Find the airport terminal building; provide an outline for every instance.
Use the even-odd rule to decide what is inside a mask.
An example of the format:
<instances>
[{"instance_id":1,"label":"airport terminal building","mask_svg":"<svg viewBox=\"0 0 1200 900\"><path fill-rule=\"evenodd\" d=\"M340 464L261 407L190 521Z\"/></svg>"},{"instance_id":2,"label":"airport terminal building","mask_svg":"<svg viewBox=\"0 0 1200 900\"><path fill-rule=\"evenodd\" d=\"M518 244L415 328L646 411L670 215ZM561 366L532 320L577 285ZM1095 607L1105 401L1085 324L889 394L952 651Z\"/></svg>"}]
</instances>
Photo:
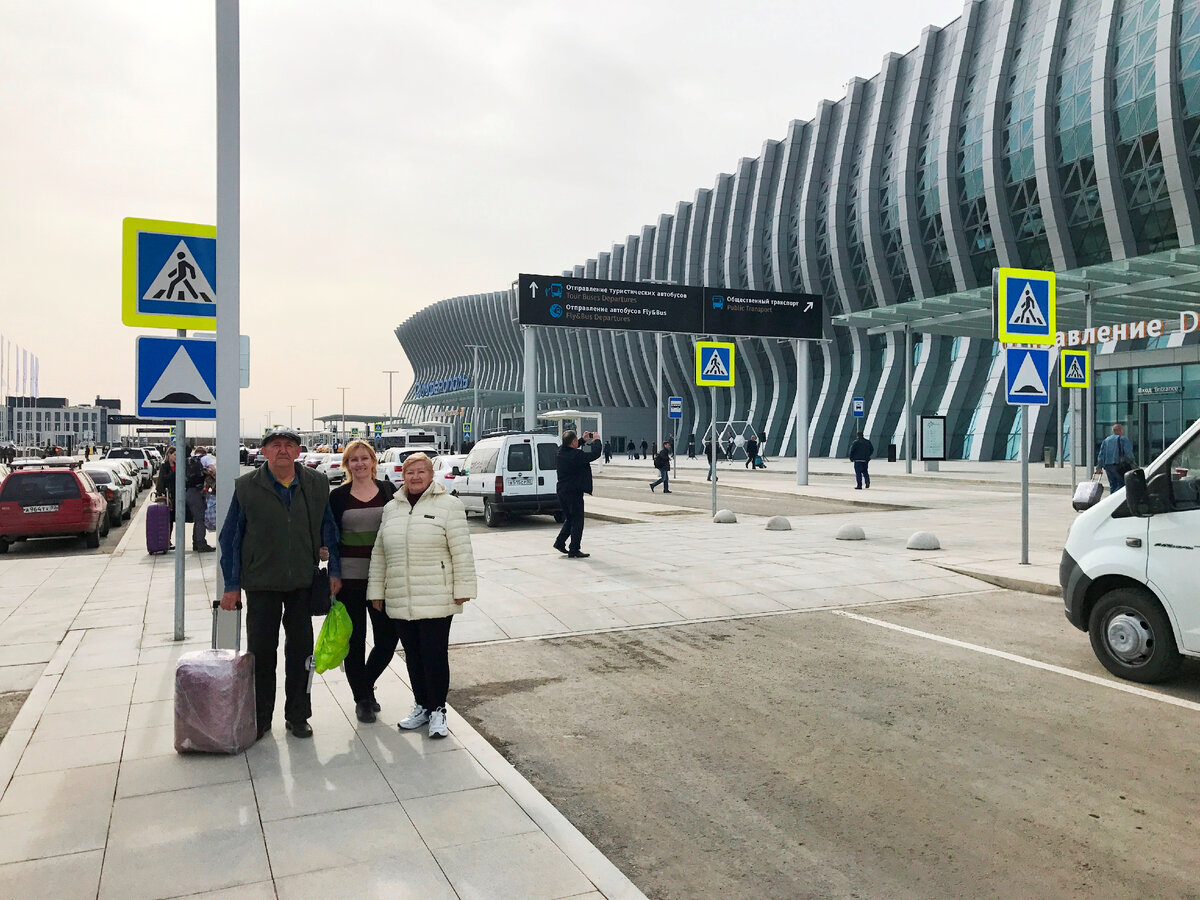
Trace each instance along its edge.
<instances>
[{"instance_id":1,"label":"airport terminal building","mask_svg":"<svg viewBox=\"0 0 1200 900\"><path fill-rule=\"evenodd\" d=\"M564 270L565 276L819 294L832 319L827 338L811 351L810 450L814 456L843 456L860 426L879 448L904 441L904 384L910 346L914 414L945 415L949 458L983 460L1016 457L1019 417L1005 399L1003 355L991 336L990 285L996 266L1054 270L1059 282L1059 345L1093 350L1095 371L1090 392L1068 392L1094 411L1098 440L1113 422L1124 422L1144 461L1200 414L1200 0L968 0L959 19L943 27L927 27L914 50L885 56L880 73L850 81L844 98L822 101L811 119L792 121L783 139L766 139L761 152L625 239ZM478 387L484 428L500 426L520 410L523 341L512 289L437 301L395 328L417 380L400 411L405 420L458 422ZM538 406L624 411L606 430L638 440L655 432L656 336L645 333L538 327ZM766 433L768 455L794 453L795 355L789 342L739 337L737 387L717 392L717 426ZM684 397L682 436L702 440L709 423L708 390L694 386L693 335L669 334L662 337L664 393ZM1069 394L1049 385L1050 403L1031 410L1033 455L1070 452ZM865 399L865 418L851 417L852 398ZM471 344L482 345L476 372Z\"/></svg>"}]
</instances>

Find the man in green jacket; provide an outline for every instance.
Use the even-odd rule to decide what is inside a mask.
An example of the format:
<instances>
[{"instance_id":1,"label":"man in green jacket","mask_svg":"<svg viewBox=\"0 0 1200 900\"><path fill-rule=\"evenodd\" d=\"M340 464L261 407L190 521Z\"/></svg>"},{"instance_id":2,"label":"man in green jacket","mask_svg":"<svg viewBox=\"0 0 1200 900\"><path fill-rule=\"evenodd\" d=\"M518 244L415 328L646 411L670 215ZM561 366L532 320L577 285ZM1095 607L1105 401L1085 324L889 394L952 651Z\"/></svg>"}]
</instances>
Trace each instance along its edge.
<instances>
[{"instance_id":1,"label":"man in green jacket","mask_svg":"<svg viewBox=\"0 0 1200 900\"><path fill-rule=\"evenodd\" d=\"M340 568L336 553L331 560L328 548L337 546L337 531L329 504L328 478L297 463L301 438L293 429L280 427L268 432L261 447L267 465L239 477L219 539L225 591L221 599L222 609L235 610L244 589L247 597L246 631L248 651L254 655L258 737L270 730L276 695L276 657L281 621L285 636L285 726L295 738L310 738L311 699L307 689L307 661L313 650L313 634L308 596L318 560L330 559L330 581L332 593L341 591Z\"/></svg>"}]
</instances>

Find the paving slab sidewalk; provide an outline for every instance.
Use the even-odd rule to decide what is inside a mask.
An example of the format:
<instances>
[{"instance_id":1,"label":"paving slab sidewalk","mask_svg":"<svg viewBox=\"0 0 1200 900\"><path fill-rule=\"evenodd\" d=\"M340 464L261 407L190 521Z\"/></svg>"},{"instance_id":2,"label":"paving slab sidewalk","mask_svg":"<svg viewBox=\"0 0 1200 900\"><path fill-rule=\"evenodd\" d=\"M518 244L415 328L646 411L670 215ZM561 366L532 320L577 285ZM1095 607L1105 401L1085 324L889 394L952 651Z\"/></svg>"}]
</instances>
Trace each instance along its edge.
<instances>
[{"instance_id":1,"label":"paving slab sidewalk","mask_svg":"<svg viewBox=\"0 0 1200 900\"><path fill-rule=\"evenodd\" d=\"M641 892L451 708L451 737L438 741L391 726L413 703L398 663L385 673L377 690L383 713L375 725L358 724L343 673L334 670L314 680L312 740L296 741L277 728L245 753L234 756L177 755L173 748L173 672L178 655L207 645L214 588L214 559L188 554L187 641L173 642L173 556L151 557L145 553L143 523L135 519L128 540L110 556L0 561L0 669L33 665L36 675L22 674L32 692L0 747L0 896L74 898L267 897L642 898Z\"/></svg>"}]
</instances>

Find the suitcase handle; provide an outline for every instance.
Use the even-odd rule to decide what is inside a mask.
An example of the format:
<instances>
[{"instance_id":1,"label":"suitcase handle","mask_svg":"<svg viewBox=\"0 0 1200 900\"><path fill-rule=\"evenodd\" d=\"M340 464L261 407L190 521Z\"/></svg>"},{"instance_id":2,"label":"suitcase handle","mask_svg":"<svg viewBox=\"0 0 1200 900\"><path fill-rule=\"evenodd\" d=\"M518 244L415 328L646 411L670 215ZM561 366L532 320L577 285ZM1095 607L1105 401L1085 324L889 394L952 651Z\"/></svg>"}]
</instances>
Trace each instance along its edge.
<instances>
[{"instance_id":1,"label":"suitcase handle","mask_svg":"<svg viewBox=\"0 0 1200 900\"><path fill-rule=\"evenodd\" d=\"M220 601L213 601L212 628L211 648L217 650L217 631L218 613L220 609ZM235 641L235 651L240 653L241 631L242 602L239 600L236 605L237 617L237 625Z\"/></svg>"}]
</instances>

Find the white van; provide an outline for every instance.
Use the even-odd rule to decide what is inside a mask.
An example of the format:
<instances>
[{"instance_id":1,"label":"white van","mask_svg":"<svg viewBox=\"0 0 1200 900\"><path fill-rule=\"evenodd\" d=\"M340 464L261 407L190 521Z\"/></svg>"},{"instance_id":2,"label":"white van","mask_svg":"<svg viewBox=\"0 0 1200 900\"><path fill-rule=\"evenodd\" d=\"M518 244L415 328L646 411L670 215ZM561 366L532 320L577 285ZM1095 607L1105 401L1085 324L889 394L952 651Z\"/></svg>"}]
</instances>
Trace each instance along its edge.
<instances>
[{"instance_id":1,"label":"white van","mask_svg":"<svg viewBox=\"0 0 1200 900\"><path fill-rule=\"evenodd\" d=\"M1076 519L1069 530L1059 570L1066 616L1075 627L1088 632L1097 658L1114 675L1146 684L1167 679L1177 672L1183 656L1200 657L1200 423L1196 422L1149 466L1127 473L1124 489L1100 500Z\"/></svg>"},{"instance_id":2,"label":"white van","mask_svg":"<svg viewBox=\"0 0 1200 900\"><path fill-rule=\"evenodd\" d=\"M475 444L462 467L463 475L457 478L453 493L459 497L468 511L482 513L487 527L496 527L504 515L549 514L561 522L561 510L556 492L558 441L553 434L515 433L485 438Z\"/></svg>"}]
</instances>

